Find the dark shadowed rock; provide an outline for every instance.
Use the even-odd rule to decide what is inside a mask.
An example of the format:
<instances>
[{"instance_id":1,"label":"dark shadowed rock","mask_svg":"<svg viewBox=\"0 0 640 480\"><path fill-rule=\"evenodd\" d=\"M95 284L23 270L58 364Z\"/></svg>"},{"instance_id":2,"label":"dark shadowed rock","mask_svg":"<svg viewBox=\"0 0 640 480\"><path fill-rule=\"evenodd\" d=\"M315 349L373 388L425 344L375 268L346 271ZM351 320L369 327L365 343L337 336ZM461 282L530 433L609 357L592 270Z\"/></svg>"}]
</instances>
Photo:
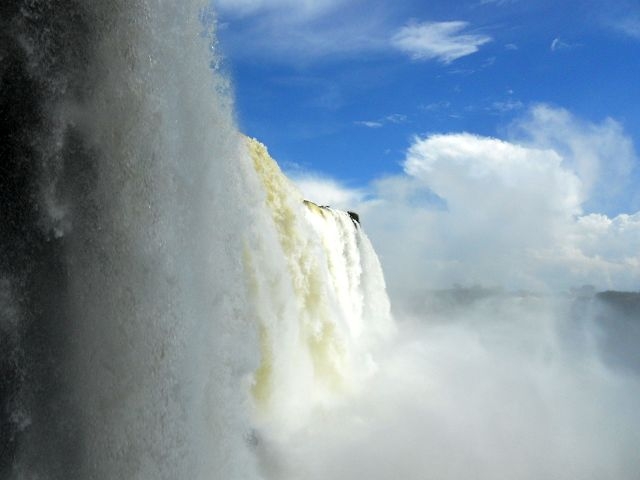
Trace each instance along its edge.
<instances>
[{"instance_id":1,"label":"dark shadowed rock","mask_svg":"<svg viewBox=\"0 0 640 480\"><path fill-rule=\"evenodd\" d=\"M358 214L352 211L349 211L347 212L356 227L358 227L360 224L360 219Z\"/></svg>"}]
</instances>

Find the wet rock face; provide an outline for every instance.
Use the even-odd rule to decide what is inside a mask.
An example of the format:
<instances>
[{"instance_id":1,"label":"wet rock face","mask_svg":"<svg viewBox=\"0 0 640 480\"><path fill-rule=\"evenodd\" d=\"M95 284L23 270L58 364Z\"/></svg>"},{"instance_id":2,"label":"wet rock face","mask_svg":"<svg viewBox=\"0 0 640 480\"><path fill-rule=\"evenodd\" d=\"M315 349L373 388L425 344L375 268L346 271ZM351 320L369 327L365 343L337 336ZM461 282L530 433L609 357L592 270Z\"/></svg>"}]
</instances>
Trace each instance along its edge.
<instances>
[{"instance_id":1,"label":"wet rock face","mask_svg":"<svg viewBox=\"0 0 640 480\"><path fill-rule=\"evenodd\" d=\"M352 211L349 211L347 212L354 223L354 224L356 227L360 225L360 219L358 214Z\"/></svg>"}]
</instances>

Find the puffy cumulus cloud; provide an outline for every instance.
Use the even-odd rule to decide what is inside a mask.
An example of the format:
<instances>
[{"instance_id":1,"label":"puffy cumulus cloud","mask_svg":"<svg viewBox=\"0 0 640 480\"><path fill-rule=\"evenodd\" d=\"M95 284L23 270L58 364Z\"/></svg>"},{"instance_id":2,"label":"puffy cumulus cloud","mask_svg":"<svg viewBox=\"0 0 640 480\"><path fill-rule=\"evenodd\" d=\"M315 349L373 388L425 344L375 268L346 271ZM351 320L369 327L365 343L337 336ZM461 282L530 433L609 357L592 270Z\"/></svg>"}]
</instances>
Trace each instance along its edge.
<instances>
[{"instance_id":1,"label":"puffy cumulus cloud","mask_svg":"<svg viewBox=\"0 0 640 480\"><path fill-rule=\"evenodd\" d=\"M463 133L464 134L432 135L424 139L416 139L408 151L404 167L408 175L419 179L434 192L446 200L450 211L467 212L472 204L476 211L482 212L483 219L497 212L503 219L505 213L512 213L515 221L520 217L531 218L536 215L565 217L580 213L581 193L581 182L575 174L562 166L562 159L555 151L523 147L506 141ZM505 212L505 202L509 203L510 198L518 201L511 212Z\"/></svg>"},{"instance_id":2,"label":"puffy cumulus cloud","mask_svg":"<svg viewBox=\"0 0 640 480\"><path fill-rule=\"evenodd\" d=\"M581 211L582 185L578 175L562 166L562 158L555 151L530 148L497 139L464 134L450 134L416 139L407 152L404 175L382 180L374 185L375 194L380 200L374 211L366 211L373 206L364 206L367 229L380 253L391 289L395 292L410 292L415 289L446 287L456 283L490 285L535 289L545 288L547 278L541 278L539 258L533 258L537 249L562 244L570 233L569 228ZM422 189L438 200L428 203L415 201L417 189Z\"/></svg>"},{"instance_id":3,"label":"puffy cumulus cloud","mask_svg":"<svg viewBox=\"0 0 640 480\"><path fill-rule=\"evenodd\" d=\"M416 284L422 283L430 277L432 281L444 281L448 283L487 283L513 285L526 283L528 288L540 288L534 273L524 268L524 258L533 246L559 243L566 235L565 227L580 210L582 186L578 176L563 167L561 158L555 151L529 148L496 139L480 137L468 134L433 135L423 139L416 139L408 151L404 166L406 175L434 193L446 203L446 208L431 212L421 227L422 234L431 238L421 253L419 240L413 248L416 259L403 259L401 268L410 268L416 277L410 280ZM413 220L404 229L409 231L416 226ZM430 263L438 267L434 270Z\"/></svg>"},{"instance_id":4,"label":"puffy cumulus cloud","mask_svg":"<svg viewBox=\"0 0 640 480\"><path fill-rule=\"evenodd\" d=\"M584 252L593 256L597 255L600 245L606 243L609 247L609 256L621 260L629 259L629 253L634 251L628 247L640 247L640 212L631 215L621 214L612 219L602 214L590 214L578 218L576 228L577 240L580 244Z\"/></svg>"},{"instance_id":5,"label":"puffy cumulus cloud","mask_svg":"<svg viewBox=\"0 0 640 480\"><path fill-rule=\"evenodd\" d=\"M492 286L514 290L521 289L534 291L567 290L574 286L592 284L599 289L636 290L640 288L640 212L634 214L585 211L585 205L597 206L592 199L602 197L601 188L614 189L615 182L622 182L631 162L636 161L632 143L619 124L609 118L598 125L582 121L565 111L545 106L535 106L514 125L510 141L465 133L437 134L415 138L407 151L402 174L379 179L364 190L355 191L323 178L297 182L315 201L357 211L382 260L390 291L395 297L426 289L447 288L455 284Z\"/></svg>"},{"instance_id":6,"label":"puffy cumulus cloud","mask_svg":"<svg viewBox=\"0 0 640 480\"><path fill-rule=\"evenodd\" d=\"M616 288L620 285L632 290L640 289L640 253L640 211L632 215L626 214L620 214L612 218L602 214L592 214L579 217L573 226L570 245L573 245L573 252L577 258L571 266L579 272L585 278L592 279L591 283L607 286L609 288Z\"/></svg>"},{"instance_id":7,"label":"puffy cumulus cloud","mask_svg":"<svg viewBox=\"0 0 640 480\"><path fill-rule=\"evenodd\" d=\"M410 24L403 27L392 37L392 44L397 48L409 54L415 60L438 60L446 64L450 63L457 59L477 52L481 46L491 41L491 37L479 34L466 34L462 33L468 26L468 22L458 21L450 21L446 22L429 22Z\"/></svg>"}]
</instances>

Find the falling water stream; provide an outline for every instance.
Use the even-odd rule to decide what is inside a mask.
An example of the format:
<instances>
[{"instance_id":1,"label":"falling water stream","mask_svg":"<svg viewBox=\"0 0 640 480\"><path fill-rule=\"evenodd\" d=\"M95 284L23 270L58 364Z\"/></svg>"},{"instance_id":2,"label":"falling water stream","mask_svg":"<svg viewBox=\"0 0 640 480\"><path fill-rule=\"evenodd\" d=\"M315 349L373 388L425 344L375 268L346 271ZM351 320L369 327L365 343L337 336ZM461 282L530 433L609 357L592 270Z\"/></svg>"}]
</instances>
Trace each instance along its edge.
<instances>
[{"instance_id":1,"label":"falling water stream","mask_svg":"<svg viewBox=\"0 0 640 480\"><path fill-rule=\"evenodd\" d=\"M132 0L6 1L1 8L0 97L2 116L0 232L0 477L15 479L224 479L260 478L255 451L263 430L276 423L281 431L295 431L316 406L325 406L358 389L358 382L375 369L369 349L393 329L380 265L359 224L345 213L304 202L260 144L241 136L234 125L229 85L216 69L215 38L199 1Z\"/></svg>"}]
</instances>

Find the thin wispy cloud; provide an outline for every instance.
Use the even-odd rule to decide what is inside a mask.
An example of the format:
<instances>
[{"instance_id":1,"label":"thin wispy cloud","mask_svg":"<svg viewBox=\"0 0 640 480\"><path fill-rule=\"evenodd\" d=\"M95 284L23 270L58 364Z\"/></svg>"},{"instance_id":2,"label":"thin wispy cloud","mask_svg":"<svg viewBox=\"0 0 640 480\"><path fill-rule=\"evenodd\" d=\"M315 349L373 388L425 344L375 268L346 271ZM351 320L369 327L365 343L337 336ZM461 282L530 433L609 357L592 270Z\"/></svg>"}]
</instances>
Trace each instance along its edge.
<instances>
[{"instance_id":1,"label":"thin wispy cloud","mask_svg":"<svg viewBox=\"0 0 640 480\"><path fill-rule=\"evenodd\" d=\"M405 25L391 38L392 46L408 54L415 60L436 60L448 64L460 58L477 52L481 46L492 41L491 37L482 34L464 33L469 24L463 21L450 21L446 22L427 22Z\"/></svg>"},{"instance_id":2,"label":"thin wispy cloud","mask_svg":"<svg viewBox=\"0 0 640 480\"><path fill-rule=\"evenodd\" d=\"M563 42L558 38L555 38L552 42L550 46L550 50L553 52L563 48L568 47L568 45Z\"/></svg>"},{"instance_id":3,"label":"thin wispy cloud","mask_svg":"<svg viewBox=\"0 0 640 480\"><path fill-rule=\"evenodd\" d=\"M401 26L391 20L384 6L373 8L365 1L331 0L272 0L216 0L215 5L219 14L219 25L225 25L220 33L228 51L237 58L243 56L267 58L271 61L290 63L299 63L325 57L342 57L399 51L406 53L416 60L436 60L446 64L478 51L479 47L493 40L489 35L468 32L469 22L459 21L412 23Z\"/></svg>"},{"instance_id":4,"label":"thin wispy cloud","mask_svg":"<svg viewBox=\"0 0 640 480\"><path fill-rule=\"evenodd\" d=\"M271 62L284 63L303 63L320 58L346 56L388 49L388 28L385 15L370 8L367 15L362 14L363 2L344 0L239 0L215 0L220 22L229 25L221 32L221 39L227 49L235 58L246 57L267 59Z\"/></svg>"},{"instance_id":5,"label":"thin wispy cloud","mask_svg":"<svg viewBox=\"0 0 640 480\"><path fill-rule=\"evenodd\" d=\"M419 106L420 109L429 112L440 111L446 109L448 109L451 105L452 104L448 101L437 101L439 102L435 102L428 104Z\"/></svg>"},{"instance_id":6,"label":"thin wispy cloud","mask_svg":"<svg viewBox=\"0 0 640 480\"><path fill-rule=\"evenodd\" d=\"M615 23L615 28L619 31L633 38L640 40L640 15L635 17L628 18Z\"/></svg>"},{"instance_id":7,"label":"thin wispy cloud","mask_svg":"<svg viewBox=\"0 0 640 480\"><path fill-rule=\"evenodd\" d=\"M581 44L575 43L569 43L560 39L561 38L555 37L550 46L550 51L554 52L566 50L570 50L581 46Z\"/></svg>"},{"instance_id":8,"label":"thin wispy cloud","mask_svg":"<svg viewBox=\"0 0 640 480\"><path fill-rule=\"evenodd\" d=\"M494 4L492 5L502 6L512 4L517 2L519 0L481 0L479 5L487 5Z\"/></svg>"},{"instance_id":9,"label":"thin wispy cloud","mask_svg":"<svg viewBox=\"0 0 640 480\"><path fill-rule=\"evenodd\" d=\"M524 105L521 101L509 99L505 101L496 101L492 103L488 110L495 112L502 113L512 112L513 111L523 109Z\"/></svg>"},{"instance_id":10,"label":"thin wispy cloud","mask_svg":"<svg viewBox=\"0 0 640 480\"><path fill-rule=\"evenodd\" d=\"M402 114L395 113L384 117L387 122L396 124L405 123L408 119L406 115Z\"/></svg>"},{"instance_id":11,"label":"thin wispy cloud","mask_svg":"<svg viewBox=\"0 0 640 480\"><path fill-rule=\"evenodd\" d=\"M376 121L355 121L354 124L359 126L363 126L369 128L379 128L383 126L382 122Z\"/></svg>"},{"instance_id":12,"label":"thin wispy cloud","mask_svg":"<svg viewBox=\"0 0 640 480\"><path fill-rule=\"evenodd\" d=\"M394 113L381 118L376 120L360 121L355 121L354 124L360 126L371 128L380 128L387 124L400 124L408 122L408 117L403 114Z\"/></svg>"},{"instance_id":13,"label":"thin wispy cloud","mask_svg":"<svg viewBox=\"0 0 640 480\"><path fill-rule=\"evenodd\" d=\"M275 11L281 11L286 10L288 15L298 18L302 17L309 18L320 15L336 7L345 2L345 0L215 0L214 4L217 10L223 14L241 17L252 15L263 14Z\"/></svg>"}]
</instances>

